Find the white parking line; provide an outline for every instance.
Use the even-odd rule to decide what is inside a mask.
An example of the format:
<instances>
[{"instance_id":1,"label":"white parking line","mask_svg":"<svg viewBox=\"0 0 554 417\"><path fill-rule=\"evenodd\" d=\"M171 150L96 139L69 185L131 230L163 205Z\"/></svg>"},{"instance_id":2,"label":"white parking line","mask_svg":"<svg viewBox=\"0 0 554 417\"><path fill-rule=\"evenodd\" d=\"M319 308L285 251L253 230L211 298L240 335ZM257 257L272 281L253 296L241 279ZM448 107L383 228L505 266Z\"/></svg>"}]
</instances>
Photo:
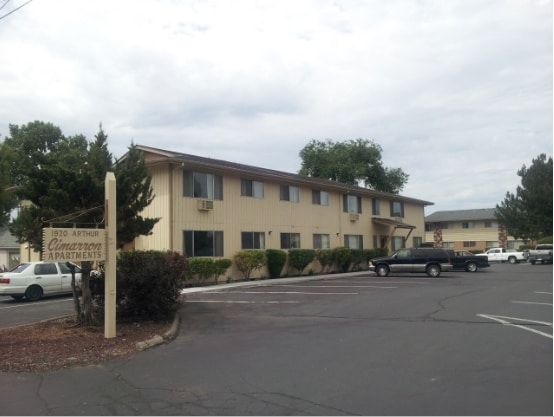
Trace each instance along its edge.
<instances>
[{"instance_id":1,"label":"white parking line","mask_svg":"<svg viewBox=\"0 0 554 417\"><path fill-rule=\"evenodd\" d=\"M535 302L519 301L512 301L512 303L525 304L543 305L551 306L554 304L550 303Z\"/></svg>"},{"instance_id":2,"label":"white parking line","mask_svg":"<svg viewBox=\"0 0 554 417\"><path fill-rule=\"evenodd\" d=\"M540 291L536 291L533 293L539 294L543 294L552 295L552 292L544 292Z\"/></svg>"},{"instance_id":3,"label":"white parking line","mask_svg":"<svg viewBox=\"0 0 554 417\"><path fill-rule=\"evenodd\" d=\"M300 285L284 284L280 286L282 287L286 287L307 288L373 288L394 289L399 287L391 287L368 285Z\"/></svg>"},{"instance_id":4,"label":"white parking line","mask_svg":"<svg viewBox=\"0 0 554 417\"><path fill-rule=\"evenodd\" d=\"M552 323L548 322L539 321L517 318L502 316L489 315L481 314L477 314L477 316L488 319L496 321L504 325L512 326L518 328L535 333L548 338L553 338L552 334L547 333L543 332L537 330L523 325L517 324L512 323L511 321L522 322L530 324L538 324L552 327Z\"/></svg>"},{"instance_id":5,"label":"white parking line","mask_svg":"<svg viewBox=\"0 0 554 417\"><path fill-rule=\"evenodd\" d=\"M217 303L240 304L298 304L301 302L297 301L240 301L220 300L187 300L186 303Z\"/></svg>"},{"instance_id":6,"label":"white parking line","mask_svg":"<svg viewBox=\"0 0 554 417\"><path fill-rule=\"evenodd\" d=\"M360 293L348 292L336 292L332 293L322 292L324 293L318 292L309 292L287 291L230 291L227 293L232 294L238 293L245 294L291 294L314 295L357 295Z\"/></svg>"}]
</instances>

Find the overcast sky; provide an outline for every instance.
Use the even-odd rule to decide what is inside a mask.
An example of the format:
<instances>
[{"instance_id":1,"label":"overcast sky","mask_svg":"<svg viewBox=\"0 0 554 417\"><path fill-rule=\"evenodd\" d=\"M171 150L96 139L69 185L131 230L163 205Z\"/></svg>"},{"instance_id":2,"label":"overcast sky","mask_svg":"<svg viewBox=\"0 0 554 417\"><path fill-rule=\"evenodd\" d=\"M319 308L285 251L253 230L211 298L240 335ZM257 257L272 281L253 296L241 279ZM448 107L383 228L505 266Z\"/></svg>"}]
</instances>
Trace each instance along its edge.
<instances>
[{"instance_id":1,"label":"overcast sky","mask_svg":"<svg viewBox=\"0 0 554 417\"><path fill-rule=\"evenodd\" d=\"M123 155L132 141L138 144L294 173L300 169L299 151L312 139L340 141L361 138L376 141L383 149L383 165L405 171L410 179L401 194L435 203L424 210L427 215L444 210L491 208L503 200L507 191L514 192L521 181L516 171L542 153L552 156L553 102L553 6L551 0L266 0L201 1L107 0L35 0L0 20L0 140L9 134L8 124L22 125L35 120L54 123L68 136L82 133L92 142L101 122L108 137L109 148L116 158ZM28 0L0 0L0 17L22 5Z\"/></svg>"}]
</instances>

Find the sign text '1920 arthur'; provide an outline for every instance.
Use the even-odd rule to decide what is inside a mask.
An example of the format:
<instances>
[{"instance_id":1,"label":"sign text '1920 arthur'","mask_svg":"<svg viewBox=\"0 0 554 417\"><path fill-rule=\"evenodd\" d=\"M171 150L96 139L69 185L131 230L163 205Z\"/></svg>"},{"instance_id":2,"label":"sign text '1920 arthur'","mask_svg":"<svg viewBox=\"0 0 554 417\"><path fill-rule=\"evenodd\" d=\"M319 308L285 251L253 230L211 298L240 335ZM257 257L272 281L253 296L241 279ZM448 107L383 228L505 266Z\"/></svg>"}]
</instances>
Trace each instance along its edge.
<instances>
[{"instance_id":1,"label":"sign text '1920 arthur'","mask_svg":"<svg viewBox=\"0 0 554 417\"><path fill-rule=\"evenodd\" d=\"M43 261L100 261L106 259L106 237L104 229L88 229L66 228L43 228Z\"/></svg>"}]
</instances>

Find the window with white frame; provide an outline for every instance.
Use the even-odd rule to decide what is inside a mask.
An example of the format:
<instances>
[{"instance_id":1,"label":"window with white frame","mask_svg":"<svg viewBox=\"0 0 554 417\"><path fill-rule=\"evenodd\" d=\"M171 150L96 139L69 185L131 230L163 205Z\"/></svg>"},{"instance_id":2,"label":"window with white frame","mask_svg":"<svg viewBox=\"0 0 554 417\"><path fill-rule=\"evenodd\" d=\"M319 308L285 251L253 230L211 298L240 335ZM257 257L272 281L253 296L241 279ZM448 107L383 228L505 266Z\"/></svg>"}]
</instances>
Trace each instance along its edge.
<instances>
[{"instance_id":1,"label":"window with white frame","mask_svg":"<svg viewBox=\"0 0 554 417\"><path fill-rule=\"evenodd\" d=\"M250 197L264 199L264 183L260 181L251 180L245 179L241 179L241 196L245 196Z\"/></svg>"},{"instance_id":2,"label":"window with white frame","mask_svg":"<svg viewBox=\"0 0 554 417\"><path fill-rule=\"evenodd\" d=\"M265 249L265 232L241 232L241 247L243 250L252 249Z\"/></svg>"},{"instance_id":3,"label":"window with white frame","mask_svg":"<svg viewBox=\"0 0 554 417\"><path fill-rule=\"evenodd\" d=\"M474 222L462 222L462 228L465 229L470 229L475 227L475 226Z\"/></svg>"},{"instance_id":4,"label":"window with white frame","mask_svg":"<svg viewBox=\"0 0 554 417\"><path fill-rule=\"evenodd\" d=\"M183 252L189 257L194 257L223 256L223 231L203 231L185 230L183 233Z\"/></svg>"},{"instance_id":5,"label":"window with white frame","mask_svg":"<svg viewBox=\"0 0 554 417\"><path fill-rule=\"evenodd\" d=\"M362 213L362 210L361 197L359 196L348 194L344 194L343 197L343 211L347 213L358 213L358 214Z\"/></svg>"},{"instance_id":6,"label":"window with white frame","mask_svg":"<svg viewBox=\"0 0 554 417\"><path fill-rule=\"evenodd\" d=\"M328 206L329 204L329 195L327 191L317 190L312 190L312 204L317 205Z\"/></svg>"},{"instance_id":7,"label":"window with white frame","mask_svg":"<svg viewBox=\"0 0 554 417\"><path fill-rule=\"evenodd\" d=\"M497 227L497 222L493 221L485 221L484 223L484 227L487 228L493 228Z\"/></svg>"},{"instance_id":8,"label":"window with white frame","mask_svg":"<svg viewBox=\"0 0 554 417\"><path fill-rule=\"evenodd\" d=\"M298 233L281 233L280 235L280 239L281 249L299 249L300 247L300 234Z\"/></svg>"},{"instance_id":9,"label":"window with white frame","mask_svg":"<svg viewBox=\"0 0 554 417\"><path fill-rule=\"evenodd\" d=\"M313 234L313 248L316 249L329 249L330 247L330 235L328 234Z\"/></svg>"},{"instance_id":10,"label":"window with white frame","mask_svg":"<svg viewBox=\"0 0 554 417\"><path fill-rule=\"evenodd\" d=\"M223 183L222 176L208 173L187 171L183 171L183 195L186 197L202 198L212 200L223 200Z\"/></svg>"},{"instance_id":11,"label":"window with white frame","mask_svg":"<svg viewBox=\"0 0 554 417\"><path fill-rule=\"evenodd\" d=\"M443 242L442 245L443 248L448 249L453 249L455 246L455 242Z\"/></svg>"},{"instance_id":12,"label":"window with white frame","mask_svg":"<svg viewBox=\"0 0 554 417\"><path fill-rule=\"evenodd\" d=\"M296 203L300 202L299 201L299 187L286 185L281 185L280 188L280 200L283 201L288 201Z\"/></svg>"},{"instance_id":13,"label":"window with white frame","mask_svg":"<svg viewBox=\"0 0 554 417\"><path fill-rule=\"evenodd\" d=\"M476 242L474 241L464 241L463 243L463 247L465 248L469 248L476 247Z\"/></svg>"},{"instance_id":14,"label":"window with white frame","mask_svg":"<svg viewBox=\"0 0 554 417\"><path fill-rule=\"evenodd\" d=\"M363 249L363 235L348 235L348 234L344 236L344 246L351 249Z\"/></svg>"}]
</instances>

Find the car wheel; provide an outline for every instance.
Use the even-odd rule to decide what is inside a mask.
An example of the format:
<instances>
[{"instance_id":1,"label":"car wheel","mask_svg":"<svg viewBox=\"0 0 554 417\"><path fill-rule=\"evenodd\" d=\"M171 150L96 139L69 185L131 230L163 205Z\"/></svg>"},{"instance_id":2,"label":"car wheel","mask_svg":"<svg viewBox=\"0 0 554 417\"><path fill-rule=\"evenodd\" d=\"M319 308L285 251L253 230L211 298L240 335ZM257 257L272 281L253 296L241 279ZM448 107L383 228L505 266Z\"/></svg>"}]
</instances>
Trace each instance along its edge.
<instances>
[{"instance_id":1,"label":"car wheel","mask_svg":"<svg viewBox=\"0 0 554 417\"><path fill-rule=\"evenodd\" d=\"M474 262L469 262L466 266L466 268L465 268L467 272L476 272L478 268L476 263Z\"/></svg>"},{"instance_id":2,"label":"car wheel","mask_svg":"<svg viewBox=\"0 0 554 417\"><path fill-rule=\"evenodd\" d=\"M512 256L513 257L509 257L508 260L510 264L514 264L518 261L517 260L516 258Z\"/></svg>"},{"instance_id":3,"label":"car wheel","mask_svg":"<svg viewBox=\"0 0 554 417\"><path fill-rule=\"evenodd\" d=\"M389 272L389 268L385 265L378 265L375 270L376 274L381 277L385 277L388 276Z\"/></svg>"},{"instance_id":4,"label":"car wheel","mask_svg":"<svg viewBox=\"0 0 554 417\"><path fill-rule=\"evenodd\" d=\"M43 291L41 287L37 285L32 285L26 290L25 295L26 298L31 301L35 301L39 300L42 296L43 295Z\"/></svg>"},{"instance_id":5,"label":"car wheel","mask_svg":"<svg viewBox=\"0 0 554 417\"><path fill-rule=\"evenodd\" d=\"M437 265L431 265L427 267L426 272L429 277L431 277L435 278L440 276L441 270L439 266Z\"/></svg>"}]
</instances>

